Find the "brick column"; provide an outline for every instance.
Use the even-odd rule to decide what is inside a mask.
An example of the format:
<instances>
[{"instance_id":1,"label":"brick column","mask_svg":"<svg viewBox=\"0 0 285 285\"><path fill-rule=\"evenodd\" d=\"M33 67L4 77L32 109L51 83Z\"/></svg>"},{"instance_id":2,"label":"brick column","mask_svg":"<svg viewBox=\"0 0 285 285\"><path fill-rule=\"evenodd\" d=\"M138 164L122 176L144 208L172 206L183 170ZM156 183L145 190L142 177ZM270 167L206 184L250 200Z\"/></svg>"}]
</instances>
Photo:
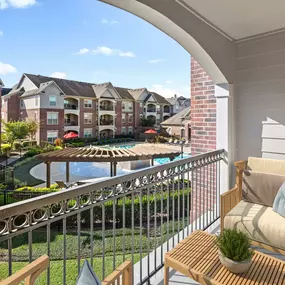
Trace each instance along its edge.
<instances>
[{"instance_id":1,"label":"brick column","mask_svg":"<svg viewBox=\"0 0 285 285\"><path fill-rule=\"evenodd\" d=\"M216 109L215 86L211 78L193 57L191 57L191 151L192 155L195 155L212 151L216 149ZM200 169L199 169L192 174L192 197L193 202L192 217L193 222L203 214L214 209L216 206L216 169L215 165L209 165Z\"/></svg>"},{"instance_id":2,"label":"brick column","mask_svg":"<svg viewBox=\"0 0 285 285\"><path fill-rule=\"evenodd\" d=\"M206 152L211 151L216 149L216 109L215 86L211 78L193 57L191 57L191 152L193 155Z\"/></svg>"}]
</instances>

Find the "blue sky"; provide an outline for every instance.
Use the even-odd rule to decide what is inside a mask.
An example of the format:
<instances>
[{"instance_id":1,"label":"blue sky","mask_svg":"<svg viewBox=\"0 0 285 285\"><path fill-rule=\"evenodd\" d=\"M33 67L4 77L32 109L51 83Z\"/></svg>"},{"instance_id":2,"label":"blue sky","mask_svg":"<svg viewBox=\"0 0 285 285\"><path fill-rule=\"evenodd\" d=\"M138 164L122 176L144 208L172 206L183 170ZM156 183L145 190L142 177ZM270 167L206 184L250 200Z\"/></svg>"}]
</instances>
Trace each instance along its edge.
<instances>
[{"instance_id":1,"label":"blue sky","mask_svg":"<svg viewBox=\"0 0 285 285\"><path fill-rule=\"evenodd\" d=\"M145 87L167 97L177 93L181 95L189 96L190 82L190 55L177 43L159 30L143 20L122 10L94 0L0 0L0 77L8 88L16 83L23 72L47 75L57 75L70 79L98 83L110 81L117 86L133 88Z\"/></svg>"}]
</instances>

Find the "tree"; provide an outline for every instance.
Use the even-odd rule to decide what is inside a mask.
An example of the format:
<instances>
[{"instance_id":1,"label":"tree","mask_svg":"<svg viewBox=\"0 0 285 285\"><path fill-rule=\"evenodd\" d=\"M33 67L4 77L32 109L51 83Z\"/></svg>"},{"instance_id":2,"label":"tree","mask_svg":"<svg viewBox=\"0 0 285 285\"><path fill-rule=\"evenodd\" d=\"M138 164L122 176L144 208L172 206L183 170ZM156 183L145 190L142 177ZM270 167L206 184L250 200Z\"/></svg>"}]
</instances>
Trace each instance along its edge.
<instances>
[{"instance_id":1,"label":"tree","mask_svg":"<svg viewBox=\"0 0 285 285\"><path fill-rule=\"evenodd\" d=\"M6 133L8 142L11 144L11 148L12 148L15 141L15 140L19 139L23 139L28 135L29 131L27 122L23 121L11 121L4 123L4 129Z\"/></svg>"},{"instance_id":2,"label":"tree","mask_svg":"<svg viewBox=\"0 0 285 285\"><path fill-rule=\"evenodd\" d=\"M37 132L39 127L39 123L37 121L33 120L30 120L25 123L27 123L29 138L30 136L30 141L34 138Z\"/></svg>"},{"instance_id":3,"label":"tree","mask_svg":"<svg viewBox=\"0 0 285 285\"><path fill-rule=\"evenodd\" d=\"M141 126L146 127L153 127L155 124L155 120L153 120L153 119L149 117L150 118L142 117L141 120Z\"/></svg>"}]
</instances>

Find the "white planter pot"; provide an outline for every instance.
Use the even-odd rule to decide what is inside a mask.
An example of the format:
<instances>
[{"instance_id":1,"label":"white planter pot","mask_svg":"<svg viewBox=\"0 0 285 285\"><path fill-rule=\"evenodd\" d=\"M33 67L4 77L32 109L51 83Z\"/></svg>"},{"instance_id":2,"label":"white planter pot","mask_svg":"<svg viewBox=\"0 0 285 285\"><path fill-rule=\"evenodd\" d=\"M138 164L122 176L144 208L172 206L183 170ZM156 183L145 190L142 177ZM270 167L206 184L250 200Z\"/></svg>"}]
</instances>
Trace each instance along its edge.
<instances>
[{"instance_id":1,"label":"white planter pot","mask_svg":"<svg viewBox=\"0 0 285 285\"><path fill-rule=\"evenodd\" d=\"M218 252L219 258L222 264L223 265L230 271L233 273L242 273L248 270L252 262L252 260L251 259L240 262L237 262L230 259L226 257L218 250Z\"/></svg>"}]
</instances>

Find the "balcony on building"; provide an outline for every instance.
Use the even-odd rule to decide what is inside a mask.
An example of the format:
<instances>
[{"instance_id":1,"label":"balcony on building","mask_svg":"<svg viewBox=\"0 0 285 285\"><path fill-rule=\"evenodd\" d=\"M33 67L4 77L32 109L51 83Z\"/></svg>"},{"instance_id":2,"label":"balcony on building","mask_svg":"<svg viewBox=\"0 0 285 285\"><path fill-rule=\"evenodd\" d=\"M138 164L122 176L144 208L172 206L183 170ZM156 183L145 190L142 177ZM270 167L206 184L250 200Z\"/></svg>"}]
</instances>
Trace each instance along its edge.
<instances>
[{"instance_id":1,"label":"balcony on building","mask_svg":"<svg viewBox=\"0 0 285 285\"><path fill-rule=\"evenodd\" d=\"M100 118L100 126L114 126L115 124L114 120L114 116L110 115L101 115Z\"/></svg>"},{"instance_id":2,"label":"balcony on building","mask_svg":"<svg viewBox=\"0 0 285 285\"><path fill-rule=\"evenodd\" d=\"M156 125L157 121L157 117L154 115L148 115L146 118L150 121L152 125Z\"/></svg>"},{"instance_id":3,"label":"balcony on building","mask_svg":"<svg viewBox=\"0 0 285 285\"><path fill-rule=\"evenodd\" d=\"M79 113L79 103L78 99L70 97L68 97L64 99L64 106L65 114L74 114L78 115Z\"/></svg>"},{"instance_id":4,"label":"balcony on building","mask_svg":"<svg viewBox=\"0 0 285 285\"><path fill-rule=\"evenodd\" d=\"M148 104L146 110L147 113L156 113L156 105L154 104Z\"/></svg>"},{"instance_id":5,"label":"balcony on building","mask_svg":"<svg viewBox=\"0 0 285 285\"><path fill-rule=\"evenodd\" d=\"M99 104L99 112L102 113L113 113L115 110L115 103L113 101L107 100L101 100Z\"/></svg>"},{"instance_id":6,"label":"balcony on building","mask_svg":"<svg viewBox=\"0 0 285 285\"><path fill-rule=\"evenodd\" d=\"M163 108L163 113L166 114L170 114L171 110L170 111L170 106L168 105L164 105Z\"/></svg>"}]
</instances>

